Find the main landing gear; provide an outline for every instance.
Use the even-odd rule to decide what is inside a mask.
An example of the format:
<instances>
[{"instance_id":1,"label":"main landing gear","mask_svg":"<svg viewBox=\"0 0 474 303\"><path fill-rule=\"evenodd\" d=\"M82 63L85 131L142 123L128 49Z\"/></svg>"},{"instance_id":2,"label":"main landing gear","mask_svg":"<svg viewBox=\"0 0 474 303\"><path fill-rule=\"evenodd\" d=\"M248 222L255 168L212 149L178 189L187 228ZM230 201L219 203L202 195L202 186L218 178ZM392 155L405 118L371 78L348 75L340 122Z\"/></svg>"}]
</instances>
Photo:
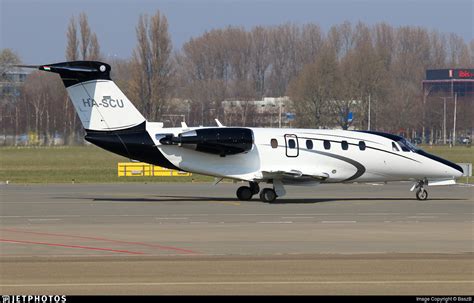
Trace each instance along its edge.
<instances>
[{"instance_id":1,"label":"main landing gear","mask_svg":"<svg viewBox=\"0 0 474 303\"><path fill-rule=\"evenodd\" d=\"M239 200L241 200L246 201L251 199L253 195L257 194L261 191L260 190L258 183L254 182L249 182L249 186L243 186L238 188L236 193Z\"/></svg>"},{"instance_id":2,"label":"main landing gear","mask_svg":"<svg viewBox=\"0 0 474 303\"><path fill-rule=\"evenodd\" d=\"M253 195L260 193L259 196L261 201L270 203L275 201L277 197L278 197L277 192L274 188L265 188L260 191L260 190L259 186L257 182L249 182L249 186L243 186L238 188L236 193L239 200L247 201L252 199ZM274 186L275 188L275 183Z\"/></svg>"},{"instance_id":3,"label":"main landing gear","mask_svg":"<svg viewBox=\"0 0 474 303\"><path fill-rule=\"evenodd\" d=\"M270 188L264 188L260 193L260 200L263 202L268 202L270 203L275 201L277 197L277 195L274 189Z\"/></svg>"},{"instance_id":4,"label":"main landing gear","mask_svg":"<svg viewBox=\"0 0 474 303\"><path fill-rule=\"evenodd\" d=\"M424 187L424 185L427 185L427 180L421 180L417 182L412 189L413 190L411 191L416 190L416 198L419 200L427 200L428 196L428 192L427 191Z\"/></svg>"}]
</instances>

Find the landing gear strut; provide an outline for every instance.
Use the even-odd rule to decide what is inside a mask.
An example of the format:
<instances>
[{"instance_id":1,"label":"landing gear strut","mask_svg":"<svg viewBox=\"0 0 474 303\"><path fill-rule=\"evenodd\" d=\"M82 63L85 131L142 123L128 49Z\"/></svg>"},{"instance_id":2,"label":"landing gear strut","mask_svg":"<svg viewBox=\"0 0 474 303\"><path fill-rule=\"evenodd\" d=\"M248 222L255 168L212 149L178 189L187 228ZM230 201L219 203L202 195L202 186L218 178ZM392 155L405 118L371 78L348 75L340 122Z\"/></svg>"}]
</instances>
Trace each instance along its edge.
<instances>
[{"instance_id":1,"label":"landing gear strut","mask_svg":"<svg viewBox=\"0 0 474 303\"><path fill-rule=\"evenodd\" d=\"M415 186L414 189L416 189L416 198L419 200L427 200L428 196L428 192L427 191L424 187L425 183L426 184L428 183L424 180L420 180Z\"/></svg>"},{"instance_id":2,"label":"landing gear strut","mask_svg":"<svg viewBox=\"0 0 474 303\"><path fill-rule=\"evenodd\" d=\"M257 194L261 191L260 190L259 186L257 182L249 182L250 190L251 190L253 195L256 194Z\"/></svg>"}]
</instances>

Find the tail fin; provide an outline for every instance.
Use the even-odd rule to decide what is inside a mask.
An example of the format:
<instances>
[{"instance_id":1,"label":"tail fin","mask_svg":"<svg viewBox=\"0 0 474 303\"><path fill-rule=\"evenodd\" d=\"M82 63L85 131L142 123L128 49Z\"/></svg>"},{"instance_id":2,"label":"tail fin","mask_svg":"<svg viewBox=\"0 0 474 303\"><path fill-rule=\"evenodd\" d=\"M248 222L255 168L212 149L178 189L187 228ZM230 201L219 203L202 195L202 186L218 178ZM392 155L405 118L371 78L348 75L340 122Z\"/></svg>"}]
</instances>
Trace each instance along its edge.
<instances>
[{"instance_id":1,"label":"tail fin","mask_svg":"<svg viewBox=\"0 0 474 303\"><path fill-rule=\"evenodd\" d=\"M146 120L130 101L110 78L110 74L111 66L105 63L94 61L73 61L40 66L38 68L41 70L59 74L66 88L85 130L106 131L118 130L128 128L141 124Z\"/></svg>"}]
</instances>

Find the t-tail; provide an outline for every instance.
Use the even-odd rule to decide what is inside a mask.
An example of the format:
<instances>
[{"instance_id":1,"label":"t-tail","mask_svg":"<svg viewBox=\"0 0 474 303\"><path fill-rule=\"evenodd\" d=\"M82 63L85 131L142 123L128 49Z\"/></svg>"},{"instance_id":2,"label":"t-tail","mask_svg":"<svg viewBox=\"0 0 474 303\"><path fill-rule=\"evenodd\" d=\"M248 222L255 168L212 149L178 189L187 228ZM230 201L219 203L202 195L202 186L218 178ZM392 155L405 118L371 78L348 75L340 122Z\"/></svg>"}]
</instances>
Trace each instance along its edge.
<instances>
[{"instance_id":1,"label":"t-tail","mask_svg":"<svg viewBox=\"0 0 474 303\"><path fill-rule=\"evenodd\" d=\"M105 63L94 61L74 61L38 66L40 70L51 72L59 74L66 88L84 128L87 131L110 131L130 128L138 125L142 123L146 120L119 88L110 78L110 74L111 66Z\"/></svg>"},{"instance_id":2,"label":"t-tail","mask_svg":"<svg viewBox=\"0 0 474 303\"><path fill-rule=\"evenodd\" d=\"M37 66L22 66L59 74L66 88L70 98L86 132L86 140L102 148L125 157L169 168L176 169L157 149L147 130L147 121L120 89L110 78L111 66L105 63L94 61L73 61Z\"/></svg>"}]
</instances>

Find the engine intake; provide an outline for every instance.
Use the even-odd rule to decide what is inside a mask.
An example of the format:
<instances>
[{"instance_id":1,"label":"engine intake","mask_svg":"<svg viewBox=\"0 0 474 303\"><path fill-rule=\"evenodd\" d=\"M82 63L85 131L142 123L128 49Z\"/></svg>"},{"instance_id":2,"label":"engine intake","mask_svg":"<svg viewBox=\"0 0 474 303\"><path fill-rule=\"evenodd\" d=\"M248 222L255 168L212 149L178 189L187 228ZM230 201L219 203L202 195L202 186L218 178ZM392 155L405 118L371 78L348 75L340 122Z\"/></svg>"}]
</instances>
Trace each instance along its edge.
<instances>
[{"instance_id":1,"label":"engine intake","mask_svg":"<svg viewBox=\"0 0 474 303\"><path fill-rule=\"evenodd\" d=\"M159 140L162 145L177 145L198 151L222 156L231 155L248 152L252 149L253 143L253 134L252 130L245 128L209 128L193 130L179 134L178 136L168 135Z\"/></svg>"}]
</instances>

